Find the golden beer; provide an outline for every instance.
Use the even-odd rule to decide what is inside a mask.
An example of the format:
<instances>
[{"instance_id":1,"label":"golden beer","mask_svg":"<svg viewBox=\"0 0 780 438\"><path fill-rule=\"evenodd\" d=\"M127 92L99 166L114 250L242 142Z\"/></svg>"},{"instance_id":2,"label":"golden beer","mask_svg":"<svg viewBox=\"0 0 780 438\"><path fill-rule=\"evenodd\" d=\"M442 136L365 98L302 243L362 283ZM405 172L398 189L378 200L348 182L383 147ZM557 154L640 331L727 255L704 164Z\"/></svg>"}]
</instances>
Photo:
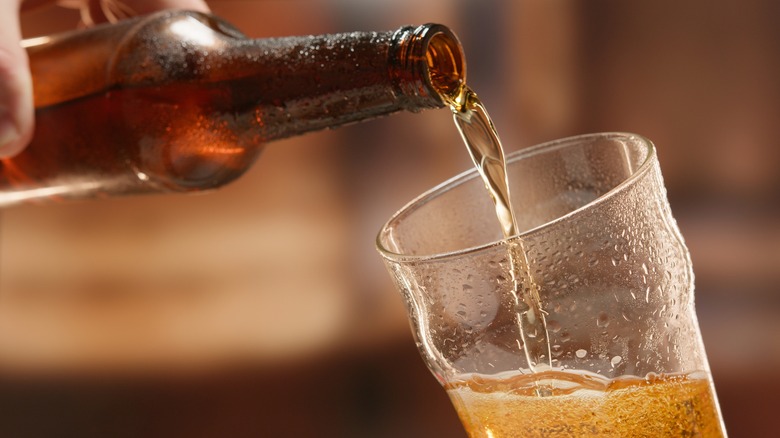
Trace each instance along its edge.
<instances>
[{"instance_id":1,"label":"golden beer","mask_svg":"<svg viewBox=\"0 0 780 438\"><path fill-rule=\"evenodd\" d=\"M533 374L516 374L497 379L491 379L475 376L447 387L448 393L470 437L502 438L513 437L719 437L725 436L721 423L716 400L707 374L703 372L673 375L650 375L645 378L631 377L608 379L594 374L556 371L546 371Z\"/></svg>"}]
</instances>

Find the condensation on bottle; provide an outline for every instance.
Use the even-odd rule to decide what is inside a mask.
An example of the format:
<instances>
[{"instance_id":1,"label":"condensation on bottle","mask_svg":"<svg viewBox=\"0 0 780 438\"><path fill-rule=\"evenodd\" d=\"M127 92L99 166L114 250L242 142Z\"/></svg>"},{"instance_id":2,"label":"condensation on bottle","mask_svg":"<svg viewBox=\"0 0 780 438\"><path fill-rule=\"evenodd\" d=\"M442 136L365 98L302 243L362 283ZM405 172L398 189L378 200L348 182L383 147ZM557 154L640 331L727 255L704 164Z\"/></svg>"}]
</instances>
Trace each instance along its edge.
<instances>
[{"instance_id":1,"label":"condensation on bottle","mask_svg":"<svg viewBox=\"0 0 780 438\"><path fill-rule=\"evenodd\" d=\"M331 35L249 39L225 21L209 14L187 11L167 11L118 23L44 38L27 45L32 73L37 125L31 145L16 157L0 161L0 206L24 201L99 197L132 194L201 191L223 186L241 175L252 165L266 142L397 112L442 107L465 79L465 62L461 44L449 28L436 24L403 27L391 32L355 32Z\"/></svg>"}]
</instances>

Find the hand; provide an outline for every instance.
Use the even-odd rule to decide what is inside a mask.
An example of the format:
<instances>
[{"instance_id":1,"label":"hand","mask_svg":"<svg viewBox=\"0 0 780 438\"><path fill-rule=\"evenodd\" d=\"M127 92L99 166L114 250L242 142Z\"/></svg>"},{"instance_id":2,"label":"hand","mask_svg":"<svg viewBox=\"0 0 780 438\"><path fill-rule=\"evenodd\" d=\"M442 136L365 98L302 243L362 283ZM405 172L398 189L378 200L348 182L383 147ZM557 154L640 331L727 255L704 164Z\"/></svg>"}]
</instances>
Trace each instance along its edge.
<instances>
[{"instance_id":1,"label":"hand","mask_svg":"<svg viewBox=\"0 0 780 438\"><path fill-rule=\"evenodd\" d=\"M132 15L144 14L163 9L172 8L209 11L204 0L119 0L0 0L0 158L12 156L21 151L32 139L34 124L34 108L32 94L32 84L26 51L20 46L21 34L19 15L23 11L40 6L54 4L82 9L82 20L86 25L106 21L113 21Z\"/></svg>"}]
</instances>

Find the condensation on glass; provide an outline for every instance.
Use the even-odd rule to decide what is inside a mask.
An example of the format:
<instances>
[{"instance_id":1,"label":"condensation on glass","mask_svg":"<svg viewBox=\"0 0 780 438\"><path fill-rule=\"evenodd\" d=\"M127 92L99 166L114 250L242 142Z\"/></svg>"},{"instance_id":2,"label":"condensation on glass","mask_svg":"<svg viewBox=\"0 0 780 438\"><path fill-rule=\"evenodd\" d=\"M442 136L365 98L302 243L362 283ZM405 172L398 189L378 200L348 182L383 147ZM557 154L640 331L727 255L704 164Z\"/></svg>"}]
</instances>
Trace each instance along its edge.
<instances>
[{"instance_id":1,"label":"condensation on glass","mask_svg":"<svg viewBox=\"0 0 780 438\"><path fill-rule=\"evenodd\" d=\"M428 367L447 390L471 436L592 436L629 436L619 425L630 423L641 436L643 427L678 435L690 429L711 437L724 434L695 312L693 275L689 254L669 207L654 146L642 136L614 133L573 137L529 148L508 157L507 168L519 235L504 240L491 200L476 172L469 171L419 197L395 214L379 233L377 245L407 307L417 344ZM545 314L551 356L549 368L529 365L518 322L523 310L513 298L508 251L519 238L528 260L528 274L538 286L541 308ZM661 408L658 403L628 403L626 394L665 394L670 414L644 412ZM575 410L577 393L588 406L566 418L557 409L567 403ZM662 424L633 421L646 415L658 419ZM684 416L683 407L690 406L692 414Z\"/></svg>"}]
</instances>

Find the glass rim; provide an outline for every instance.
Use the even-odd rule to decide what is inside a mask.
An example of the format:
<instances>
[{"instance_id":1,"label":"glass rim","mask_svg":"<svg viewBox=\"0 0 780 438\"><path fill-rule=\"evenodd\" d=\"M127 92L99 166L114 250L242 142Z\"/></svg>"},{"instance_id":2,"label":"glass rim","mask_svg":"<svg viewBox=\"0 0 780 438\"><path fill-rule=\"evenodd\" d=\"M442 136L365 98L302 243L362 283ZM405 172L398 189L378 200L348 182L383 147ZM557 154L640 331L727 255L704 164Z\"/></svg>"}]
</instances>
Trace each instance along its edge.
<instances>
[{"instance_id":1,"label":"glass rim","mask_svg":"<svg viewBox=\"0 0 780 438\"><path fill-rule=\"evenodd\" d=\"M506 156L506 163L508 164L540 154L598 138L629 138L637 140L647 148L647 155L641 164L627 177L606 192L595 199L567 213L517 234L511 237L465 248L432 254L408 254L398 253L385 247L382 238L392 223L396 221L402 216L410 214L419 207L437 198L450 190L479 177L476 168L468 169L422 193L395 212L384 224L377 235L375 244L378 251L383 258L393 262L407 262L434 261L471 254L482 251L521 239L525 236L538 233L557 223L578 215L583 211L612 197L648 172L656 155L655 145L647 138L641 135L625 132L603 132L573 136L542 143L516 151Z\"/></svg>"}]
</instances>

